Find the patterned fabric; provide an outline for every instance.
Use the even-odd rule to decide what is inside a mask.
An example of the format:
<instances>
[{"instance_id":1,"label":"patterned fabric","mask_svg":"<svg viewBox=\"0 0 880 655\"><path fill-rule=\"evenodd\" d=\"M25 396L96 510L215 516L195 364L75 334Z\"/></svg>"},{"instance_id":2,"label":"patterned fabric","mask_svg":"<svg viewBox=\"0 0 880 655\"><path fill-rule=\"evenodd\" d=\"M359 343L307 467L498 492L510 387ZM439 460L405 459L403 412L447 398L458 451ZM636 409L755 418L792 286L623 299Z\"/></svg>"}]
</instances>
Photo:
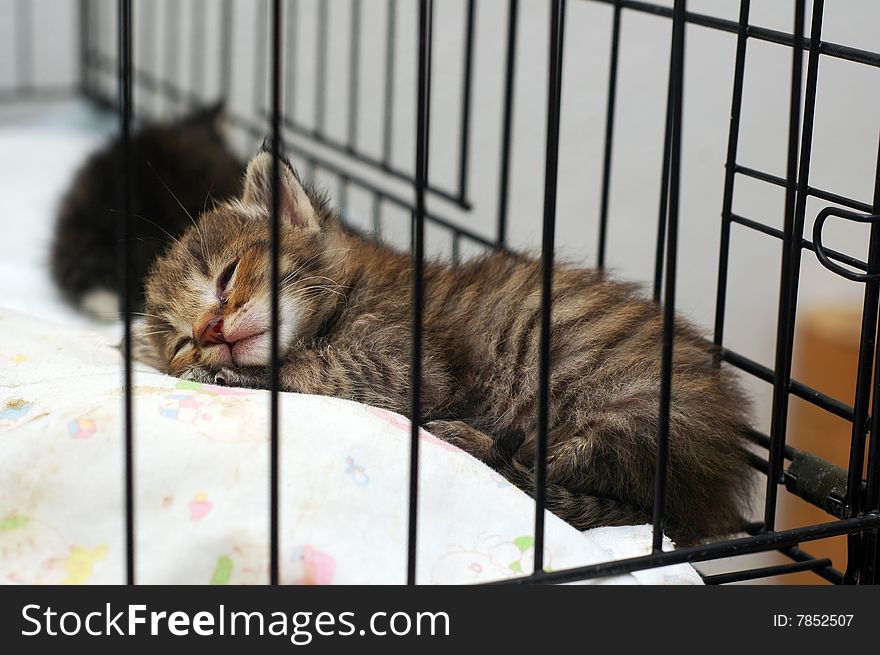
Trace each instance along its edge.
<instances>
[{"instance_id":1,"label":"patterned fabric","mask_svg":"<svg viewBox=\"0 0 880 655\"><path fill-rule=\"evenodd\" d=\"M122 583L124 572L122 406L120 356L111 337L54 326L0 309L0 525L0 580L4 583ZM268 392L187 383L138 365L135 372L136 524L137 581L141 583L256 584L268 582ZM281 539L282 581L289 584L402 583L405 577L410 426L408 419L383 410L333 398L282 393ZM533 555L533 504L531 499L475 459L423 431L421 435L418 559L419 583L472 583L530 573ZM649 553L650 529L645 526L579 532L547 513L545 563L550 570ZM701 583L693 568L683 565L606 579L603 583Z\"/></svg>"}]
</instances>

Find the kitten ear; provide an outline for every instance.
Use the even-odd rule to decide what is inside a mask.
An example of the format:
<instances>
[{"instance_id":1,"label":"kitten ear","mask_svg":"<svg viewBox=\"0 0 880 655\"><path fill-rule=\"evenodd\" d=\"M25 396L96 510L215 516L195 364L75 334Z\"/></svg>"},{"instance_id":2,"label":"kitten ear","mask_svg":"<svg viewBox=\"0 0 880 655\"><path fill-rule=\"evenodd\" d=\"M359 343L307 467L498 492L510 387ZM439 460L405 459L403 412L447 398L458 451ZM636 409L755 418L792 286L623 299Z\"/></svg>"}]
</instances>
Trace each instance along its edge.
<instances>
[{"instance_id":1,"label":"kitten ear","mask_svg":"<svg viewBox=\"0 0 880 655\"><path fill-rule=\"evenodd\" d=\"M203 107L195 111L182 119L183 123L188 125L203 126L208 128L218 133L223 133L225 130L225 102L223 98L211 104Z\"/></svg>"},{"instance_id":2,"label":"kitten ear","mask_svg":"<svg viewBox=\"0 0 880 655\"><path fill-rule=\"evenodd\" d=\"M280 196L280 215L282 224L308 231L319 231L319 225L316 213L310 199L301 184L293 168L283 153L279 160L280 166L279 192ZM260 152L251 159L246 169L242 201L247 204L256 204L270 211L272 207L272 180L273 162L270 139L267 137Z\"/></svg>"}]
</instances>

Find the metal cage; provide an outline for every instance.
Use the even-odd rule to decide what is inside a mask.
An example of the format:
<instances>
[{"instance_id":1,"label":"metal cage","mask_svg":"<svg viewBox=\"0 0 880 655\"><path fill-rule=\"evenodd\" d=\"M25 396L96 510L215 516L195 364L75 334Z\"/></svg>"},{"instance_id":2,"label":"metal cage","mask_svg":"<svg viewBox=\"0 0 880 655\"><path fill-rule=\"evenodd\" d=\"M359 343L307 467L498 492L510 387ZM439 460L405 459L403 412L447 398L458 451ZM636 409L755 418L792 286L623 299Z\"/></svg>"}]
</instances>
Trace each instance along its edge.
<instances>
[{"instance_id":1,"label":"metal cage","mask_svg":"<svg viewBox=\"0 0 880 655\"><path fill-rule=\"evenodd\" d=\"M707 583L724 583L808 570L833 583L878 583L880 504L880 357L876 341L880 303L880 152L877 157L873 202L868 204L810 184L810 165L820 61L830 58L880 69L880 54L822 40L825 0L814 0L808 35L806 0L794 0L791 32L750 25L750 0L740 0L737 21L687 11L686 0L674 0L674 7L635 0L572 0L607 5L612 15L597 265L605 267L621 23L627 14L647 13L670 21L672 30L658 222L643 229L657 231L653 298L664 307L660 409L653 517L654 551L649 555L566 570L545 571L543 559L551 308L566 0L548 0L551 9L541 258L543 274L537 425L534 573L513 583L568 582L682 562L697 562L765 551L780 551L791 563L704 577ZM754 430L749 437L766 456L753 455L752 462L768 479L762 519L744 527L749 536L671 551L662 551L678 247L686 25L695 25L737 36L721 218L714 337L719 360L773 386L770 435ZM359 148L356 100L350 107L346 140L338 140L325 130L328 11L325 1L318 4L315 86L303 89L282 41L293 37L298 1L263 0L248 7L257 14L256 47L269 58L255 57L253 110L229 112L233 128L260 140L268 129L275 158L273 189L279 185L278 155L285 132L299 137L289 149L311 167L337 177L340 196L355 188L372 195L372 228L378 235L387 206L411 213L411 251L413 260L411 449L407 583L415 584L419 461L420 383L422 332L422 284L426 224L446 231L456 261L465 242L480 248L506 248L510 188L519 1L507 0L506 44L496 232L490 239L426 208L428 197L437 197L464 211L471 210L468 182L476 0L466 0L456 183L451 188L432 182L428 172L433 0L418 0L414 159L412 168L393 163L390 153L394 131L393 98L402 92L393 82L398 0L388 0L381 157ZM74 88L41 85L33 76L34 49L39 47L39 35L28 0L13 4L15 83L0 92L2 99L45 98L79 94L118 111L123 149L130 164L134 91L184 105L202 101L205 90L180 85L170 68L165 76L139 68L132 59L133 1L78 0L75 30L79 47L79 84ZM792 358L801 259L805 250L813 252L825 268L864 285L856 390L851 404L831 397L792 378ZM782 244L774 367L767 367L725 346L724 334L732 224L758 232ZM784 46L791 54L787 160L785 177L740 165L737 158L747 47L758 40ZM786 444L788 403L792 395L851 423L852 428L848 471ZM733 211L734 185L744 177L785 190L784 225L779 230ZM125 348L125 410L127 582L135 583L135 529L131 345ZM270 581L279 583L279 484L278 358L273 363L270 414L271 446ZM870 224L869 255L866 262L823 246L822 228L829 217ZM775 529L779 490L801 497L831 515L827 522L786 530ZM235 54L231 37L236 7L231 0L218 0L220 41L218 90L223 97L230 92ZM800 548L807 541L847 534L849 560L843 572ZM123 261L132 257L132 166L127 165L119 223ZM145 46L178 52L185 38L170 22L160 45L155 16L145 3ZM349 90L357 98L361 0L351 0ZM278 348L278 202L273 203L273 349ZM207 51L204 35L196 28L190 36L192 80L201 81ZM301 91L313 96L315 123L310 125L289 109L291 94ZM348 162L373 169L380 178L412 185L411 199L357 172ZM122 296L126 344L130 344L132 278L128 265ZM117 44L109 50L97 38L106 15L116 22ZM803 236L809 198L823 202L810 239ZM193 2L193 12L204 11L204 2Z\"/></svg>"}]
</instances>

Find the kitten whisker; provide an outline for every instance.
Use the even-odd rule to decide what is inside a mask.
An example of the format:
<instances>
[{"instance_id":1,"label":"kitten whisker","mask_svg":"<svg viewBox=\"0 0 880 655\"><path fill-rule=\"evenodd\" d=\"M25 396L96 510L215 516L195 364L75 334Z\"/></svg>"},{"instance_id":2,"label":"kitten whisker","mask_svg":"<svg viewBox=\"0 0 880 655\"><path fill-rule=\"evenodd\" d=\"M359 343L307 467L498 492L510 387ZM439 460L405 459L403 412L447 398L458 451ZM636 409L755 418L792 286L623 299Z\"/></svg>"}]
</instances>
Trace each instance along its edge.
<instances>
[{"instance_id":1,"label":"kitten whisker","mask_svg":"<svg viewBox=\"0 0 880 655\"><path fill-rule=\"evenodd\" d=\"M203 207L202 211L204 214L207 210L207 203L209 199L213 190L214 186L214 182L212 181L203 203Z\"/></svg>"},{"instance_id":2,"label":"kitten whisker","mask_svg":"<svg viewBox=\"0 0 880 655\"><path fill-rule=\"evenodd\" d=\"M311 297L318 297L325 294L330 293L337 295L345 301L345 306L349 307L349 299L347 295L328 287L318 286L310 286L294 291L292 298L293 300L310 298Z\"/></svg>"},{"instance_id":3,"label":"kitten whisker","mask_svg":"<svg viewBox=\"0 0 880 655\"><path fill-rule=\"evenodd\" d=\"M165 335L171 334L171 331L165 330L160 330L156 331L138 334L137 336L142 337L146 337L155 336L160 334Z\"/></svg>"},{"instance_id":4,"label":"kitten whisker","mask_svg":"<svg viewBox=\"0 0 880 655\"><path fill-rule=\"evenodd\" d=\"M164 228L160 225L154 221L141 215L137 214L133 214L134 217L152 224L159 229L171 239L180 245L180 241ZM120 213L120 210L114 209L108 210L112 213ZM138 240L143 241L145 240L138 236Z\"/></svg>"},{"instance_id":5,"label":"kitten whisker","mask_svg":"<svg viewBox=\"0 0 880 655\"><path fill-rule=\"evenodd\" d=\"M303 262L293 271L285 275L282 281L288 280L294 277L308 265L317 259L321 254L320 252L312 256L308 259Z\"/></svg>"},{"instance_id":6,"label":"kitten whisker","mask_svg":"<svg viewBox=\"0 0 880 655\"><path fill-rule=\"evenodd\" d=\"M304 284L309 284L311 280L324 280L329 282L333 286L337 288L341 288L350 289L350 286L343 285L339 283L335 280L329 277L320 275L312 275L298 281Z\"/></svg>"},{"instance_id":7,"label":"kitten whisker","mask_svg":"<svg viewBox=\"0 0 880 655\"><path fill-rule=\"evenodd\" d=\"M308 291L321 291L334 294L344 298L346 298L345 294L326 286L318 285L313 285L305 288Z\"/></svg>"},{"instance_id":8,"label":"kitten whisker","mask_svg":"<svg viewBox=\"0 0 880 655\"><path fill-rule=\"evenodd\" d=\"M138 312L134 311L129 313L140 316L155 318L159 320L164 320L164 318L160 316L154 314L143 312Z\"/></svg>"},{"instance_id":9,"label":"kitten whisker","mask_svg":"<svg viewBox=\"0 0 880 655\"><path fill-rule=\"evenodd\" d=\"M298 294L313 291L320 291L331 292L341 296L346 296L342 293L338 289L350 289L350 287L346 287L342 285L335 284L331 285L311 284L307 284L295 292ZM298 280L289 282L286 286L290 288L293 284L303 282Z\"/></svg>"},{"instance_id":10,"label":"kitten whisker","mask_svg":"<svg viewBox=\"0 0 880 655\"><path fill-rule=\"evenodd\" d=\"M285 275L283 281L292 278L305 268L309 264L315 261L319 257L326 253L339 252L348 252L352 250L351 248L330 248L315 254L303 262L293 271ZM342 262L339 260L332 266L337 266Z\"/></svg>"},{"instance_id":11,"label":"kitten whisker","mask_svg":"<svg viewBox=\"0 0 880 655\"><path fill-rule=\"evenodd\" d=\"M203 255L207 261L208 258L205 243L204 235L200 227L193 217L183 204L161 177L153 166L151 162L147 160L148 165L154 173L161 184L165 188L192 223L200 237L201 244Z\"/></svg>"}]
</instances>

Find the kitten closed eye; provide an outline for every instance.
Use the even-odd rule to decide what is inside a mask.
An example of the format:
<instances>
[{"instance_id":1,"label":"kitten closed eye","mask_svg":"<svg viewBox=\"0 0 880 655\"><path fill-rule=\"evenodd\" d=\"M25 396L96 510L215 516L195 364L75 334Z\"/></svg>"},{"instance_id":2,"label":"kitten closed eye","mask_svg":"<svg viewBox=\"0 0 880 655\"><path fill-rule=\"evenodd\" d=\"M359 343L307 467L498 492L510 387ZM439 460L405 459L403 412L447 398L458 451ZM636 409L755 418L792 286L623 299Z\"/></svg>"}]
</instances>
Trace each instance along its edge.
<instances>
[{"instance_id":1,"label":"kitten closed eye","mask_svg":"<svg viewBox=\"0 0 880 655\"><path fill-rule=\"evenodd\" d=\"M175 345L173 352L174 357L185 347L192 344L192 339L186 337L180 339Z\"/></svg>"},{"instance_id":2,"label":"kitten closed eye","mask_svg":"<svg viewBox=\"0 0 880 655\"><path fill-rule=\"evenodd\" d=\"M222 292L226 291L238 266L238 261L237 259L228 265L221 275L218 281L218 290Z\"/></svg>"}]
</instances>

